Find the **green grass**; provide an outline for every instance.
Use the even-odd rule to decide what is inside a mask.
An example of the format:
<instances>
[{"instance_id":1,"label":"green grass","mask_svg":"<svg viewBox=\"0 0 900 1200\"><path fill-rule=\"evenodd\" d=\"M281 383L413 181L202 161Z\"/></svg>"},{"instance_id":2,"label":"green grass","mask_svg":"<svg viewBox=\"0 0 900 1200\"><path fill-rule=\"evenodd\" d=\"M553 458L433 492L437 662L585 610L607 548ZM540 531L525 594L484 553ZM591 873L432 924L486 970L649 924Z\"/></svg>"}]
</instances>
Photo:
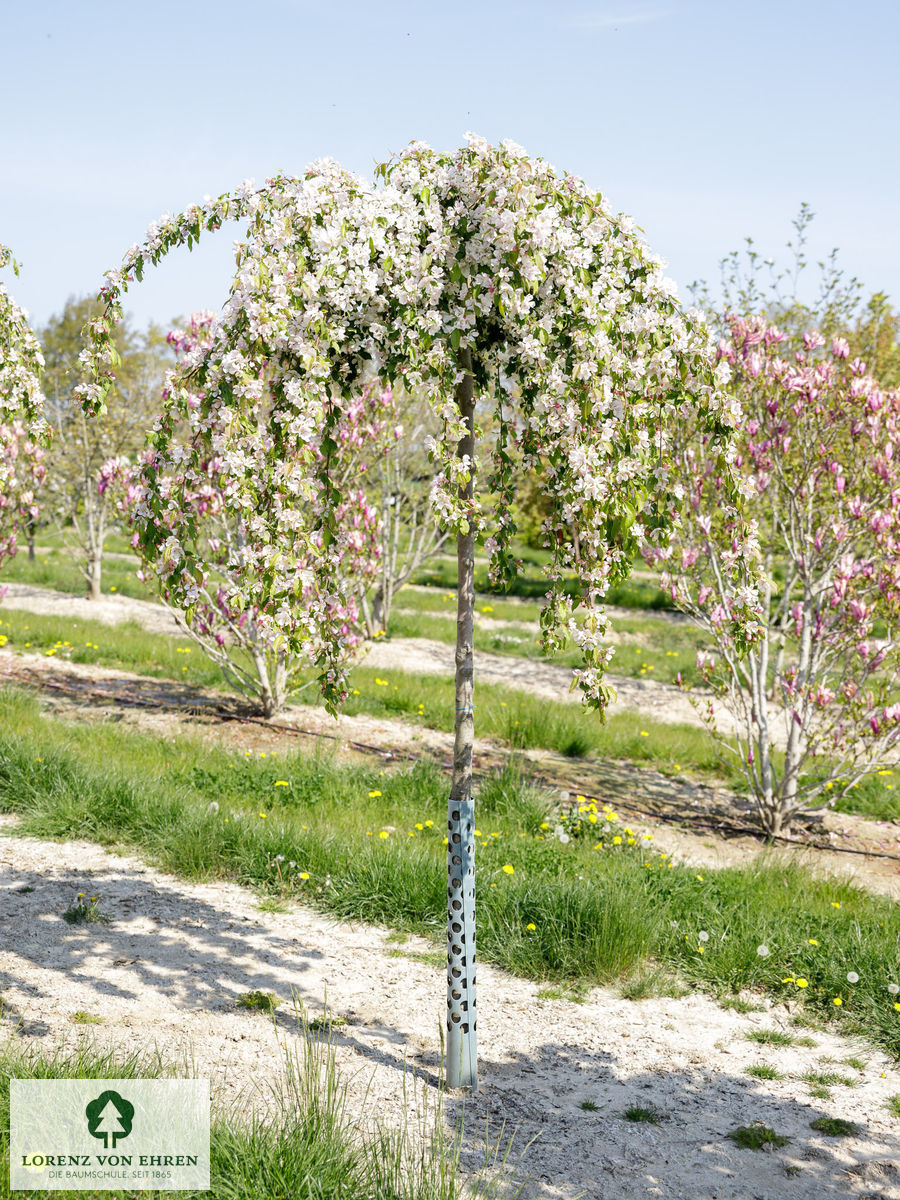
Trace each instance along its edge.
<instances>
[{"instance_id":1,"label":"green grass","mask_svg":"<svg viewBox=\"0 0 900 1200\"><path fill-rule=\"evenodd\" d=\"M675 683L678 672L685 683L693 686L701 681L696 666L696 650L705 644L702 632L688 625L649 619L623 620L618 618L613 621L616 632L628 637L618 642L610 668L611 673L637 678L645 677L661 683ZM581 655L574 647L545 657L540 648L537 606L522 606L523 615L499 617L500 603L477 604L477 610L494 621L502 619L517 622L505 628L487 627L475 622L475 648L481 651L553 662L559 665L574 668L581 665ZM422 593L404 593L400 610L391 615L388 632L391 637L415 637L455 644L456 629L455 621L426 612L404 612L406 596L419 598ZM445 602L440 610L455 615L455 603ZM503 606L504 615L516 607L508 603ZM529 621L532 628L522 628L519 623Z\"/></svg>"},{"instance_id":2,"label":"green grass","mask_svg":"<svg viewBox=\"0 0 900 1200\"><path fill-rule=\"evenodd\" d=\"M856 1086L856 1080L852 1078L833 1071L811 1070L804 1073L800 1078L805 1082L826 1087L837 1085L852 1087Z\"/></svg>"},{"instance_id":3,"label":"green grass","mask_svg":"<svg viewBox=\"0 0 900 1200\"><path fill-rule=\"evenodd\" d=\"M764 1011L762 1007L757 1003L752 1002L740 997L726 996L720 998L719 1002L722 1007L728 1009L744 1014L752 1012L757 1012Z\"/></svg>"},{"instance_id":4,"label":"green grass","mask_svg":"<svg viewBox=\"0 0 900 1200\"><path fill-rule=\"evenodd\" d=\"M154 1191L159 1200L269 1200L290 1195L295 1200L455 1200L463 1195L454 1148L445 1144L439 1131L435 1145L416 1146L406 1130L368 1132L362 1137L345 1105L344 1092L329 1047L305 1036L298 1051L287 1054L286 1081L266 1097L267 1118L244 1116L237 1103L224 1110L214 1103L210 1134L210 1189L206 1191ZM174 1071L157 1056L116 1054L83 1047L50 1053L11 1042L0 1053L0 1200L10 1200L9 1182L9 1141L10 1079L115 1078L148 1078L174 1075ZM119 1191L78 1191L49 1192L60 1200L113 1200L126 1194ZM488 1194L497 1195L497 1187L488 1185Z\"/></svg>"},{"instance_id":5,"label":"green grass","mask_svg":"<svg viewBox=\"0 0 900 1200\"><path fill-rule=\"evenodd\" d=\"M889 1096L885 1103L885 1108L895 1117L900 1119L900 1094Z\"/></svg>"},{"instance_id":6,"label":"green grass","mask_svg":"<svg viewBox=\"0 0 900 1200\"><path fill-rule=\"evenodd\" d=\"M859 1131L859 1127L846 1119L823 1116L810 1121L810 1128L831 1137L842 1137L856 1135Z\"/></svg>"},{"instance_id":7,"label":"green grass","mask_svg":"<svg viewBox=\"0 0 900 1200\"><path fill-rule=\"evenodd\" d=\"M35 698L7 690L0 694L0 810L19 813L22 832L48 838L86 838L105 845L136 848L163 868L193 879L227 878L257 888L263 896L298 898L340 916L442 939L446 916L446 778L425 763L391 772L293 753L247 757L182 737L176 744L109 724L87 726L43 717ZM640 844L595 851L587 838L563 845L541 832L549 800L510 769L482 780L478 789L479 948L482 957L541 983L568 987L624 980L657 965L716 994L760 992L801 1003L811 1015L867 1037L900 1056L900 1019L886 990L900 956L900 910L885 898L868 894L843 880L817 878L799 867L759 860L749 867L703 871L673 866ZM851 968L861 977L839 1011L831 1002ZM791 1045L792 1034L756 1030L752 1041ZM697 928L710 932L703 956L697 952ZM802 992L783 979L803 975L811 985ZM756 951L763 942L771 951L764 959Z\"/></svg>"},{"instance_id":8,"label":"green grass","mask_svg":"<svg viewBox=\"0 0 900 1200\"><path fill-rule=\"evenodd\" d=\"M63 918L68 924L97 923L105 924L110 922L110 916L102 912L99 907L99 896L84 897L80 895L63 913Z\"/></svg>"},{"instance_id":9,"label":"green grass","mask_svg":"<svg viewBox=\"0 0 900 1200\"><path fill-rule=\"evenodd\" d=\"M660 1115L656 1109L652 1107L638 1104L631 1104L621 1113L622 1118L630 1122L639 1123L659 1124L660 1120Z\"/></svg>"},{"instance_id":10,"label":"green grass","mask_svg":"<svg viewBox=\"0 0 900 1200\"><path fill-rule=\"evenodd\" d=\"M507 742L512 748L552 750L570 757L598 757L646 764L674 777L686 770L704 778L714 779L741 793L747 790L743 776L720 758L710 738L697 726L663 722L631 712L611 711L605 724L598 714L584 710L579 703L553 703L519 689L479 683L476 716L477 734ZM26 650L69 661L127 670L154 678L169 679L212 690L228 688L220 672L188 638L148 633L135 623L113 626L68 618L38 615L4 606L0 611L0 633L9 640L6 649ZM345 712L397 718L451 732L455 714L454 685L450 677L416 675L394 670L382 673L361 665L353 671ZM836 802L837 811L851 811L876 819L900 818L900 791L895 791L889 770L866 777L844 798ZM663 679L683 661L693 661L693 651L678 650L681 658L666 658L679 639L697 636L689 630L666 627L660 634L666 649L638 652L622 646L640 660L655 659L662 668L656 677ZM293 704L318 704L319 694L315 686L308 686L293 697ZM658 629L659 622L640 618L625 623L635 630ZM452 636L452 623L434 620L446 637ZM307 672L306 683L312 682L314 672ZM626 672L621 661L615 670Z\"/></svg>"},{"instance_id":11,"label":"green grass","mask_svg":"<svg viewBox=\"0 0 900 1200\"><path fill-rule=\"evenodd\" d=\"M793 1035L777 1030L766 1029L750 1031L745 1035L746 1039L764 1045L774 1045L784 1047L796 1044L796 1039Z\"/></svg>"},{"instance_id":12,"label":"green grass","mask_svg":"<svg viewBox=\"0 0 900 1200\"><path fill-rule=\"evenodd\" d=\"M0 610L0 631L9 639L5 651L11 649L42 653L47 657L132 671L149 677L175 680L206 688L224 687L221 671L204 656L189 638L150 633L134 622L111 626L92 621L41 615L15 609L4 604Z\"/></svg>"},{"instance_id":13,"label":"green grass","mask_svg":"<svg viewBox=\"0 0 900 1200\"><path fill-rule=\"evenodd\" d=\"M758 1063L750 1066L745 1069L747 1074L756 1078L767 1080L777 1080L783 1077L775 1067L770 1064L762 1063Z\"/></svg>"},{"instance_id":14,"label":"green grass","mask_svg":"<svg viewBox=\"0 0 900 1200\"><path fill-rule=\"evenodd\" d=\"M476 557L475 570L475 590L487 596L506 595L531 599L544 597L549 585L539 565L549 557L546 553L518 547L514 550L525 564L525 570L506 588L495 588L489 580L487 562L484 558ZM605 598L608 604L639 609L661 610L672 607L669 598L659 587L656 581L641 569L640 574L610 588ZM412 583L448 589L457 587L457 563L455 557L448 554L435 557L414 574ZM575 596L581 591L574 576L564 577L563 588L568 594Z\"/></svg>"},{"instance_id":15,"label":"green grass","mask_svg":"<svg viewBox=\"0 0 900 1200\"><path fill-rule=\"evenodd\" d=\"M103 1023L104 1017L82 1010L72 1013L71 1017L72 1023L86 1025Z\"/></svg>"},{"instance_id":16,"label":"green grass","mask_svg":"<svg viewBox=\"0 0 900 1200\"><path fill-rule=\"evenodd\" d=\"M599 1110L599 1106L591 1100L585 1100L581 1102L580 1106L582 1110L590 1112L595 1112Z\"/></svg>"},{"instance_id":17,"label":"green grass","mask_svg":"<svg viewBox=\"0 0 900 1200\"><path fill-rule=\"evenodd\" d=\"M14 558L3 564L3 582L24 583L77 595L86 595L87 583L81 567L81 559L78 552L67 547L45 544L39 547L34 562L29 561L26 549L22 546ZM138 599L155 600L157 596L156 590L137 579L138 559L130 556L128 560L111 557L108 553L104 558L101 586L102 594L119 594ZM112 544L107 544L107 550L113 550Z\"/></svg>"},{"instance_id":18,"label":"green grass","mask_svg":"<svg viewBox=\"0 0 900 1200\"><path fill-rule=\"evenodd\" d=\"M769 1147L780 1148L786 1145L791 1140L788 1136L779 1134L773 1129L760 1122L754 1122L749 1126L739 1127L725 1135L737 1144L740 1148L758 1150Z\"/></svg>"},{"instance_id":19,"label":"green grass","mask_svg":"<svg viewBox=\"0 0 900 1200\"><path fill-rule=\"evenodd\" d=\"M238 997L236 1003L238 1007L252 1011L260 1011L270 1014L274 1012L282 1003L281 999L275 994L257 990L244 993Z\"/></svg>"},{"instance_id":20,"label":"green grass","mask_svg":"<svg viewBox=\"0 0 900 1200\"><path fill-rule=\"evenodd\" d=\"M476 697L476 730L479 736L498 738L516 748L544 748L572 757L594 755L609 759L624 759L653 765L676 776L683 767L722 778L724 770L712 743L700 727L663 722L631 712L610 712L605 724L598 714L583 709L579 703L553 703L522 690L489 684L479 684ZM344 708L344 712L406 718L429 727L451 732L454 724L454 684L450 678L358 667L351 674L351 694ZM305 693L301 699L315 700L313 693ZM737 775L727 774L728 779L737 783Z\"/></svg>"}]
</instances>

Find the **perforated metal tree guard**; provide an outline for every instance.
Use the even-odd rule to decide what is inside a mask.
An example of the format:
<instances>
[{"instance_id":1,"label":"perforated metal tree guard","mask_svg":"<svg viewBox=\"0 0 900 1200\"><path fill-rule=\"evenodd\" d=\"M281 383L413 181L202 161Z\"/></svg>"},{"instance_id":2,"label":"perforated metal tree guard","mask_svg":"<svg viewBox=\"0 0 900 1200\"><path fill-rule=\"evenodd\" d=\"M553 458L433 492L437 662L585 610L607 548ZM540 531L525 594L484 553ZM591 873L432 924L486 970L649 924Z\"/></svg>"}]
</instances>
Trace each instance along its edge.
<instances>
[{"instance_id":1,"label":"perforated metal tree guard","mask_svg":"<svg viewBox=\"0 0 900 1200\"><path fill-rule=\"evenodd\" d=\"M448 1087L469 1087L477 1091L476 1007L475 878L474 804L471 799L457 801L451 797L448 826L448 976L446 1063L446 1081Z\"/></svg>"}]
</instances>

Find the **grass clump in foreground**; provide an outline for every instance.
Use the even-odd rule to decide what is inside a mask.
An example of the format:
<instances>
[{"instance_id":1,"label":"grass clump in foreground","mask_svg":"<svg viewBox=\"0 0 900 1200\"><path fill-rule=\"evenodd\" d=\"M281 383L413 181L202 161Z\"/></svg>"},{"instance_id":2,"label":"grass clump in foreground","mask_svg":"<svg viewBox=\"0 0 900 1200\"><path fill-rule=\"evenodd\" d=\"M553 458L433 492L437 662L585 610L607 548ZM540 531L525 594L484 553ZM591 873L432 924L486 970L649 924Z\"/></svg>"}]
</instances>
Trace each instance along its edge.
<instances>
[{"instance_id":1,"label":"grass clump in foreground","mask_svg":"<svg viewBox=\"0 0 900 1200\"><path fill-rule=\"evenodd\" d=\"M99 905L100 897L97 895L88 897L81 892L76 899L63 913L63 918L68 924L99 923L105 924L111 922L111 917L100 910Z\"/></svg>"},{"instance_id":2,"label":"grass clump in foreground","mask_svg":"<svg viewBox=\"0 0 900 1200\"><path fill-rule=\"evenodd\" d=\"M859 1132L859 1126L845 1119L822 1116L810 1122L810 1128L831 1137L853 1136Z\"/></svg>"},{"instance_id":3,"label":"grass clump in foreground","mask_svg":"<svg viewBox=\"0 0 900 1200\"><path fill-rule=\"evenodd\" d=\"M275 994L262 991L248 991L238 997L236 1002L238 1007L252 1011L261 1011L272 1014L282 1003L281 999Z\"/></svg>"},{"instance_id":4,"label":"grass clump in foreground","mask_svg":"<svg viewBox=\"0 0 900 1200\"><path fill-rule=\"evenodd\" d=\"M162 868L192 879L229 878L271 896L307 902L329 913L443 940L446 918L446 777L424 763L392 772L294 753L249 757L186 739L176 743L109 725L67 723L42 716L36 700L7 689L0 704L0 809L18 814L20 832L46 838L89 838L101 844L139 850ZM701 871L676 865L638 838L579 836L562 843L551 832L549 800L510 767L478 784L479 949L482 957L544 985L572 991L660 970L719 995L766 992L829 1024L869 1038L900 1056L900 1015L890 990L900 955L900 911L886 899L784 863ZM767 1044L800 1044L796 1035L758 1029L752 1039ZM859 977L850 993L846 977L850 971Z\"/></svg>"},{"instance_id":5,"label":"grass clump in foreground","mask_svg":"<svg viewBox=\"0 0 900 1200\"><path fill-rule=\"evenodd\" d=\"M661 1117L657 1110L651 1106L647 1106L638 1104L630 1104L621 1114L623 1119L630 1122L639 1123L659 1124Z\"/></svg>"},{"instance_id":6,"label":"grass clump in foreground","mask_svg":"<svg viewBox=\"0 0 900 1200\"><path fill-rule=\"evenodd\" d=\"M779 1148L784 1146L791 1140L788 1136L779 1134L773 1129L760 1122L755 1122L748 1126L739 1127L725 1135L741 1148L757 1150L770 1147Z\"/></svg>"},{"instance_id":7,"label":"grass clump in foreground","mask_svg":"<svg viewBox=\"0 0 900 1200\"><path fill-rule=\"evenodd\" d=\"M781 1079L782 1075L775 1067L770 1064L764 1063L759 1063L750 1066L745 1069L747 1074L756 1078L767 1080L774 1080Z\"/></svg>"},{"instance_id":8,"label":"grass clump in foreground","mask_svg":"<svg viewBox=\"0 0 900 1200\"><path fill-rule=\"evenodd\" d=\"M420 1130L421 1141L415 1143L408 1129L381 1129L360 1137L355 1116L346 1110L345 1095L329 1046L301 1037L297 1051L288 1051L284 1082L260 1092L256 1109L266 1113L266 1118L245 1115L254 1108L246 1095L230 1108L219 1108L213 1096L210 1148L210 1187L208 1191L154 1191L159 1200L258 1200L290 1196L294 1200L460 1200L468 1194L458 1174L458 1149L445 1144L438 1097L431 1136ZM143 1078L174 1076L175 1072L157 1056L125 1055L83 1047L50 1053L11 1042L0 1053L0 1200L10 1200L9 1179L9 1147L10 1079ZM88 1197L124 1197L123 1192L52 1191L59 1200L84 1200ZM488 1182L479 1195L498 1196L501 1185Z\"/></svg>"}]
</instances>

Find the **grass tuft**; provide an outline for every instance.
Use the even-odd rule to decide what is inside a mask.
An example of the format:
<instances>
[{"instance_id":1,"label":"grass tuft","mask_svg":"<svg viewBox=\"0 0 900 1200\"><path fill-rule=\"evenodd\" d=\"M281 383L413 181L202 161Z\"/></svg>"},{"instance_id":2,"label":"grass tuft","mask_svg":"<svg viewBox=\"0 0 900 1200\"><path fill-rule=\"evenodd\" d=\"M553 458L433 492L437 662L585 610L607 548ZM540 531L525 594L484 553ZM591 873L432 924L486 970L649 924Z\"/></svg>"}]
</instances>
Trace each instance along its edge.
<instances>
[{"instance_id":1,"label":"grass tuft","mask_svg":"<svg viewBox=\"0 0 900 1200\"><path fill-rule=\"evenodd\" d=\"M730 1132L726 1136L742 1148L756 1150L773 1147L780 1148L786 1145L791 1140L789 1136L779 1134L773 1129L760 1122L755 1122L750 1125L739 1127Z\"/></svg>"},{"instance_id":2,"label":"grass tuft","mask_svg":"<svg viewBox=\"0 0 900 1200\"><path fill-rule=\"evenodd\" d=\"M273 1013L283 1002L276 994L257 990L241 994L237 999L237 1006L246 1010Z\"/></svg>"},{"instance_id":3,"label":"grass tuft","mask_svg":"<svg viewBox=\"0 0 900 1200\"><path fill-rule=\"evenodd\" d=\"M770 1029L752 1030L745 1035L746 1039L764 1045L774 1045L784 1047L796 1044L796 1038L792 1035L782 1031Z\"/></svg>"},{"instance_id":4,"label":"grass tuft","mask_svg":"<svg viewBox=\"0 0 900 1200\"><path fill-rule=\"evenodd\" d=\"M775 1080L783 1078L782 1074L772 1065L764 1063L760 1063L749 1066L746 1070L746 1073L756 1078L768 1080Z\"/></svg>"},{"instance_id":5,"label":"grass tuft","mask_svg":"<svg viewBox=\"0 0 900 1200\"><path fill-rule=\"evenodd\" d=\"M845 1119L822 1116L810 1122L810 1128L831 1137L840 1137L853 1136L859 1132L859 1126Z\"/></svg>"},{"instance_id":6,"label":"grass tuft","mask_svg":"<svg viewBox=\"0 0 900 1200\"><path fill-rule=\"evenodd\" d=\"M654 1107L637 1104L631 1104L625 1109L621 1115L624 1120L636 1123L640 1123L659 1124L661 1117L659 1113Z\"/></svg>"}]
</instances>

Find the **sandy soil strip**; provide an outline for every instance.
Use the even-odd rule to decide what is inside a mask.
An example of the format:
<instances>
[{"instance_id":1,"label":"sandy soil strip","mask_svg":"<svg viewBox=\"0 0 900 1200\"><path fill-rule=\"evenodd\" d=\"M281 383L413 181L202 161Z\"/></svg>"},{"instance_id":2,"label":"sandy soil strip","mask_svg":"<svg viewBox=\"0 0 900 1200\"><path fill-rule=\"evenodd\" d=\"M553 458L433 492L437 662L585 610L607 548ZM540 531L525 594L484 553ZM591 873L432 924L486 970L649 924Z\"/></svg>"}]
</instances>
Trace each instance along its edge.
<instances>
[{"instance_id":1,"label":"sandy soil strip","mask_svg":"<svg viewBox=\"0 0 900 1200\"><path fill-rule=\"evenodd\" d=\"M815 1033L815 1047L768 1048L745 1040L754 1028L791 1028L784 1006L745 1016L724 1010L703 995L629 1002L596 988L584 1004L538 999L538 986L484 965L479 968L481 1091L465 1103L464 1161L473 1166L487 1116L494 1131L516 1131L528 1197L627 1200L656 1196L712 1200L818 1200L819 1196L900 1198L900 1135L883 1103L900 1090L900 1073L884 1055L832 1033ZM127 1049L156 1047L170 1058L190 1063L230 1098L276 1076L280 1046L296 1044L296 1022L287 1004L275 1021L235 1008L237 995L252 988L290 997L292 988L312 1014L328 1010L348 1023L332 1032L338 1063L348 1081L351 1112L392 1122L434 1093L445 985L443 971L409 956L435 947L412 938L397 956L380 928L334 922L299 905L282 914L260 913L253 893L228 883L190 884L153 870L136 857L116 857L87 842L50 843L17 836L8 817L0 844L0 977L4 1034L47 1048L84 1037ZM865 1071L837 1068L859 1080L855 1088L836 1086L833 1101L814 1101L796 1075L853 1054L867 1059ZM793 1139L783 1151L761 1153L738 1149L725 1134L758 1119ZM79 891L98 895L111 924L70 926L60 916ZM809 1122L823 1113L859 1122L860 1136L836 1141L811 1131ZM656 1106L664 1116L659 1126L630 1123L618 1115L630 1103ZM765 1060L791 1079L760 1081L744 1075L747 1065ZM71 1023L76 1011L100 1015L104 1023L86 1027ZM445 1118L452 1129L462 1102L448 1101Z\"/></svg>"}]
</instances>

